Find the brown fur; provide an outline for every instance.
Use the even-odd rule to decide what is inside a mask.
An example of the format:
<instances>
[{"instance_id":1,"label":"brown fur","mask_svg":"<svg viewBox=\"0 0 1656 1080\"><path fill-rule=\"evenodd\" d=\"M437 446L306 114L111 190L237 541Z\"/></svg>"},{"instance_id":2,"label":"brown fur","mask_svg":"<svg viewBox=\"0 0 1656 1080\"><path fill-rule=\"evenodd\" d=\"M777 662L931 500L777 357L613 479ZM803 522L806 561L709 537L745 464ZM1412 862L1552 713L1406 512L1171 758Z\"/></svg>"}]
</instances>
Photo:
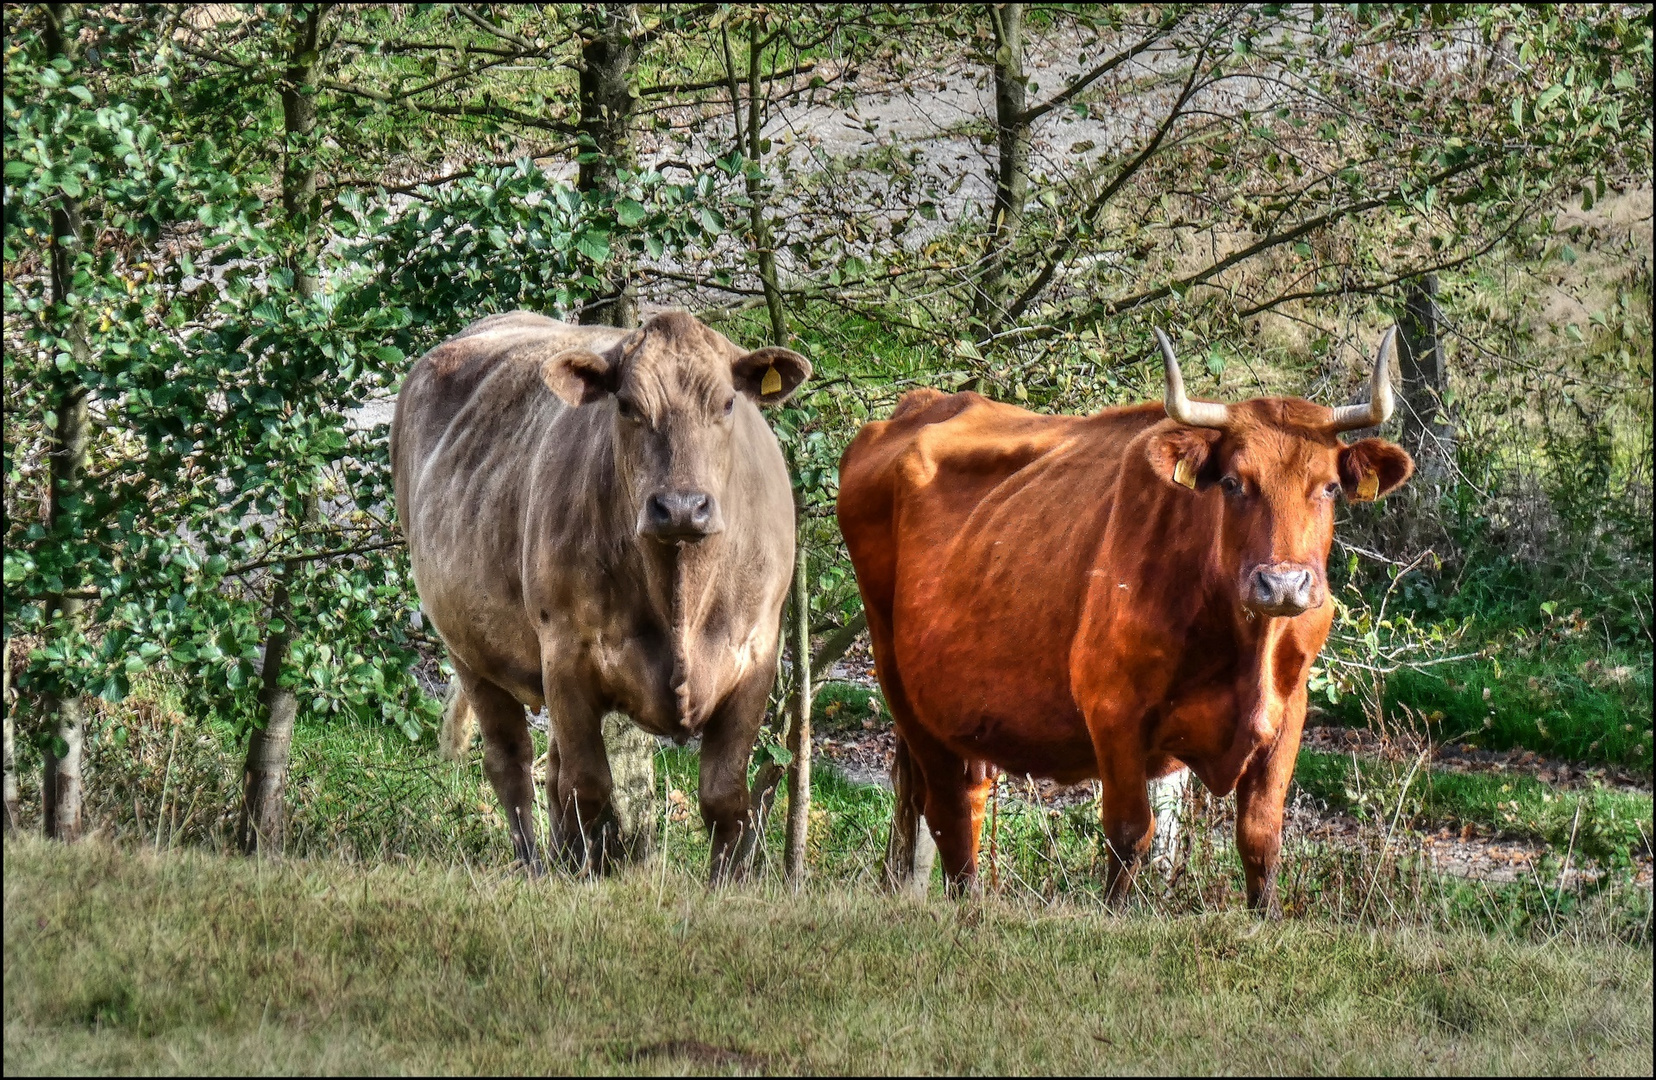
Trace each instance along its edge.
<instances>
[{"instance_id":1,"label":"brown fur","mask_svg":"<svg viewBox=\"0 0 1656 1080\"><path fill-rule=\"evenodd\" d=\"M780 614L793 559L793 506L785 462L745 383L754 357L785 372L786 387L764 400L781 400L810 371L803 359L782 349L745 353L682 311L659 315L636 331L570 325L516 311L476 322L417 362L400 391L390 446L398 506L423 607L447 645L465 698L446 709L444 751L463 751L467 715L475 715L485 740L485 768L504 805L520 857L537 866L525 707L547 705L554 739L547 776L553 834L572 865L601 863L616 839L600 719L610 710L624 712L647 731L676 740L702 736L701 805L714 836L713 875L738 869L752 843L745 767L774 677ZM720 530L693 544L667 543L641 534L641 505L654 491L703 490L715 498ZM638 411L637 421L619 415L618 396Z\"/></svg>"},{"instance_id":2,"label":"brown fur","mask_svg":"<svg viewBox=\"0 0 1656 1080\"><path fill-rule=\"evenodd\" d=\"M1306 675L1330 628L1324 565L1333 536L1332 484L1353 492L1363 469L1380 470L1382 494L1404 481L1413 465L1398 447L1370 439L1346 448L1330 430L1331 410L1296 399L1258 399L1231 406L1232 424L1226 431L1178 426L1157 403L1107 410L1091 417L1044 416L968 393L946 396L930 392L905 397L890 421L867 424L842 457L838 514L865 603L878 674L902 740L921 774L917 797L955 888L975 882L978 835L992 767L1073 781L1101 779L1112 895L1122 895L1154 827L1145 782L1187 763L1214 792L1239 791L1238 840L1253 904L1273 903L1282 807L1304 719ZM1255 570L1281 566L1308 570L1312 608L1294 617L1259 615L1246 608L1245 588ZM1172 479L1181 459L1191 466L1194 491ZM1245 485L1233 496L1219 486L1228 476Z\"/></svg>"}]
</instances>

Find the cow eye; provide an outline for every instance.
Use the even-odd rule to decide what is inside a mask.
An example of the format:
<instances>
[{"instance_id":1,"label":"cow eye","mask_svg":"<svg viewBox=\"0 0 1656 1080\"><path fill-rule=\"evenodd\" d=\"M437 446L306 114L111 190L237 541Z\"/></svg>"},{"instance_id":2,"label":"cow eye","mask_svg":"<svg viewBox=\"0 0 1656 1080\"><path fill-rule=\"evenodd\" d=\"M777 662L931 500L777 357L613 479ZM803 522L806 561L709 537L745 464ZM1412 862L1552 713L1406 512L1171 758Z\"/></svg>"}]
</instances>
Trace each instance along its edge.
<instances>
[{"instance_id":1,"label":"cow eye","mask_svg":"<svg viewBox=\"0 0 1656 1080\"><path fill-rule=\"evenodd\" d=\"M1238 477L1227 475L1220 480L1220 485L1225 494L1230 495L1236 495L1241 493L1243 485Z\"/></svg>"},{"instance_id":2,"label":"cow eye","mask_svg":"<svg viewBox=\"0 0 1656 1080\"><path fill-rule=\"evenodd\" d=\"M617 412L623 419L634 422L638 421L641 417L635 406L627 398L617 397Z\"/></svg>"},{"instance_id":3,"label":"cow eye","mask_svg":"<svg viewBox=\"0 0 1656 1080\"><path fill-rule=\"evenodd\" d=\"M724 415L728 417L733 414L736 397L733 394L727 401L724 406Z\"/></svg>"},{"instance_id":4,"label":"cow eye","mask_svg":"<svg viewBox=\"0 0 1656 1080\"><path fill-rule=\"evenodd\" d=\"M1324 493L1324 497L1330 499L1334 499L1340 494L1342 485L1339 481L1332 481L1325 486Z\"/></svg>"}]
</instances>

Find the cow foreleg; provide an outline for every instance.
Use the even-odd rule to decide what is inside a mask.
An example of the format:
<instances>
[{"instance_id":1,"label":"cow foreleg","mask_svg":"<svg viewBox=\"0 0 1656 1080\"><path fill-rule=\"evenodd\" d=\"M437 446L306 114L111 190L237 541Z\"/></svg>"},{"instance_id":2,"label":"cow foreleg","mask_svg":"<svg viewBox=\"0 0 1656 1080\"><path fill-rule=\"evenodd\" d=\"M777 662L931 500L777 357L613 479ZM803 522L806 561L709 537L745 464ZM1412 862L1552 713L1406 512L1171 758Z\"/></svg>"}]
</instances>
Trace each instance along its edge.
<instances>
[{"instance_id":1,"label":"cow foreleg","mask_svg":"<svg viewBox=\"0 0 1656 1080\"><path fill-rule=\"evenodd\" d=\"M747 782L747 769L753 745L764 718L769 689L774 681L774 668L769 672L751 675L719 705L704 728L700 758L698 793L702 818L711 835L709 882L715 885L744 878L749 871L758 839Z\"/></svg>"},{"instance_id":2,"label":"cow foreleg","mask_svg":"<svg viewBox=\"0 0 1656 1080\"><path fill-rule=\"evenodd\" d=\"M577 680L561 680L550 674L543 674L551 736L556 745L556 768L548 758L548 813L559 859L571 873L604 872L623 855L619 822L611 802L612 780L602 732L601 716Z\"/></svg>"},{"instance_id":3,"label":"cow foreleg","mask_svg":"<svg viewBox=\"0 0 1656 1080\"><path fill-rule=\"evenodd\" d=\"M1302 678L1299 690L1285 702L1281 732L1268 753L1258 753L1237 783L1236 845L1243 863L1248 905L1269 918L1280 918L1281 911L1277 888L1286 797L1298 751L1308 699Z\"/></svg>"},{"instance_id":4,"label":"cow foreleg","mask_svg":"<svg viewBox=\"0 0 1656 1080\"><path fill-rule=\"evenodd\" d=\"M1100 759L1101 787L1101 820L1107 844L1106 877L1106 896L1111 903L1121 903L1129 895L1138 870L1148 854L1153 836L1155 820L1148 796L1145 760L1140 754L1116 753Z\"/></svg>"},{"instance_id":5,"label":"cow foreleg","mask_svg":"<svg viewBox=\"0 0 1656 1080\"><path fill-rule=\"evenodd\" d=\"M531 771L534 754L524 707L512 696L494 685L480 679L458 662L453 661L463 692L477 718L485 743L484 770L499 799L508 823L515 853L531 875L540 875L543 869L536 842L534 820L534 792Z\"/></svg>"}]
</instances>

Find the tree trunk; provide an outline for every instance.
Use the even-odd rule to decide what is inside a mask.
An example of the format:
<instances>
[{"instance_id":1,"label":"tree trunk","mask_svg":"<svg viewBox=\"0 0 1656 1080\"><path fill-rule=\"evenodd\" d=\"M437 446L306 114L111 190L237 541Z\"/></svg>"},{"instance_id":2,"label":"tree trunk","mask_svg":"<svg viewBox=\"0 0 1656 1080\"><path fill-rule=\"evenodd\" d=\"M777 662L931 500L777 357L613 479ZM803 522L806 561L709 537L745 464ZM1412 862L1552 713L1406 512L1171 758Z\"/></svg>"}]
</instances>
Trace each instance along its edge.
<instances>
[{"instance_id":1,"label":"tree trunk","mask_svg":"<svg viewBox=\"0 0 1656 1080\"><path fill-rule=\"evenodd\" d=\"M261 673L263 684L259 700L264 713L264 725L251 732L244 771L244 795L237 828L237 844L245 854L281 854L285 840L285 785L298 700L292 690L279 684L290 639L290 611L289 582L293 564L284 564L272 602L272 620Z\"/></svg>"},{"instance_id":2,"label":"tree trunk","mask_svg":"<svg viewBox=\"0 0 1656 1080\"><path fill-rule=\"evenodd\" d=\"M579 79L579 137L581 157L577 185L582 193L616 193L619 171L633 167L631 116L637 101L630 86L637 50L633 37L631 5L619 2L587 5L588 26L583 33ZM631 262L622 245L615 245L604 271L604 283L598 295L584 303L579 319L582 324L631 328L638 324L636 292L631 280Z\"/></svg>"},{"instance_id":3,"label":"tree trunk","mask_svg":"<svg viewBox=\"0 0 1656 1080\"><path fill-rule=\"evenodd\" d=\"M75 364L75 373L60 377L57 388L58 404L46 451L50 463L46 515L47 533L58 532L70 500L80 500L89 436L88 391L77 373L90 362L91 352L83 320L76 312L64 329ZM46 836L70 842L79 838L82 831L81 765L85 711L79 695L61 699L48 695L42 702L44 716L50 719L52 734L43 756L42 808L43 826ZM69 303L75 258L86 240L79 204L68 197L52 212L50 268L53 307L60 308ZM76 62L75 38L66 27L71 15L69 4L48 4L45 33L48 54ZM48 635L74 636L84 602L65 596L47 598Z\"/></svg>"},{"instance_id":4,"label":"tree trunk","mask_svg":"<svg viewBox=\"0 0 1656 1080\"><path fill-rule=\"evenodd\" d=\"M43 755L42 816L46 836L66 841L78 840L82 832L82 756L84 733L84 702L78 695L62 699L48 695L43 702L43 714L52 718L52 734ZM48 453L51 459L51 491L47 531L55 531L62 516L66 499L79 493L90 431L87 390L77 383L65 387ZM58 613L57 632L72 636L80 620L83 600L66 597L48 599L48 612ZM60 260L59 241L66 233L54 226L54 291L61 280L65 295L72 256L64 255ZM77 317L69 334L78 364L88 360L85 332ZM59 278L60 261L64 276Z\"/></svg>"},{"instance_id":5,"label":"tree trunk","mask_svg":"<svg viewBox=\"0 0 1656 1080\"><path fill-rule=\"evenodd\" d=\"M1454 457L1454 433L1441 400L1448 388L1446 359L1441 338L1440 315L1436 301L1439 281L1434 273L1409 284L1405 293L1405 315L1400 321L1398 357L1404 403L1403 444L1414 455L1423 476L1433 480L1442 479Z\"/></svg>"},{"instance_id":6,"label":"tree trunk","mask_svg":"<svg viewBox=\"0 0 1656 1080\"><path fill-rule=\"evenodd\" d=\"M11 694L11 661L12 641L8 635L3 643L3 665L0 669L0 709L4 709L4 835L11 836L18 828L19 811L18 788L15 757L15 727Z\"/></svg>"},{"instance_id":7,"label":"tree trunk","mask_svg":"<svg viewBox=\"0 0 1656 1080\"><path fill-rule=\"evenodd\" d=\"M641 862L649 858L657 839L659 810L654 781L654 758L657 748L656 739L641 729L622 713L610 713L602 719L602 732L612 778L611 802L620 830L622 856L626 861Z\"/></svg>"},{"instance_id":8,"label":"tree trunk","mask_svg":"<svg viewBox=\"0 0 1656 1080\"><path fill-rule=\"evenodd\" d=\"M771 228L764 215L764 193L762 179L749 170L744 183L750 204L749 212L759 274L772 327L773 344L787 346L790 338L781 294L777 278ZM749 21L747 155L750 161L758 163L762 156L761 74L762 46L762 22L758 16ZM738 139L741 133L740 114L733 89L732 107L736 112ZM726 41L727 62L729 57L727 36Z\"/></svg>"},{"instance_id":9,"label":"tree trunk","mask_svg":"<svg viewBox=\"0 0 1656 1080\"><path fill-rule=\"evenodd\" d=\"M1027 76L1024 70L1023 3L988 4L988 11L997 47L994 59L994 77L998 150L993 214L980 287L974 297L974 315L990 333L1000 330L1005 322L1007 271L1014 245L1022 227L1029 180L1031 123L1027 116Z\"/></svg>"},{"instance_id":10,"label":"tree trunk","mask_svg":"<svg viewBox=\"0 0 1656 1080\"><path fill-rule=\"evenodd\" d=\"M787 880L796 890L803 885L811 796L811 712L812 690L809 630L809 603L807 561L804 531L805 517L801 514L799 518L794 589L795 641L795 714L788 735L788 748L792 755L788 777L789 805L784 847L784 866Z\"/></svg>"},{"instance_id":11,"label":"tree trunk","mask_svg":"<svg viewBox=\"0 0 1656 1080\"><path fill-rule=\"evenodd\" d=\"M1191 774L1187 768L1181 768L1168 775L1148 783L1148 796L1155 822L1149 854L1150 864L1165 878L1171 877L1175 867L1181 834L1181 813Z\"/></svg>"},{"instance_id":12,"label":"tree trunk","mask_svg":"<svg viewBox=\"0 0 1656 1080\"><path fill-rule=\"evenodd\" d=\"M281 854L285 838L285 785L297 707L296 694L280 683L294 629L291 590L297 564L288 561L278 569L265 645L260 698L263 724L251 733L244 768L244 795L238 821L238 843L244 854ZM286 141L282 182L283 209L289 227L297 233L297 247L290 262L297 294L309 300L319 292L315 227L317 203L315 90L321 79L320 28L332 4L318 4L304 8L295 31L281 93ZM288 522L302 527L320 522L320 501L313 493L298 507L288 507Z\"/></svg>"}]
</instances>

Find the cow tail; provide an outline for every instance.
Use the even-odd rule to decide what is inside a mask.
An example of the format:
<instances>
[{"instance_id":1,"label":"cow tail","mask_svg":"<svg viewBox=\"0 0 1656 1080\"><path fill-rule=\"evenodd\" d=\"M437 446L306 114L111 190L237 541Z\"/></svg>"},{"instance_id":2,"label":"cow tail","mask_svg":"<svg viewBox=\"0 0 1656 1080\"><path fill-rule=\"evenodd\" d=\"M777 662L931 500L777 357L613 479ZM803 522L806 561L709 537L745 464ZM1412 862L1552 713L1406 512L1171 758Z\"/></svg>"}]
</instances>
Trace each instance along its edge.
<instances>
[{"instance_id":1,"label":"cow tail","mask_svg":"<svg viewBox=\"0 0 1656 1080\"><path fill-rule=\"evenodd\" d=\"M458 678L454 678L450 682L445 704L438 744L439 754L444 760L457 761L464 759L470 747L476 726L475 714Z\"/></svg>"}]
</instances>

